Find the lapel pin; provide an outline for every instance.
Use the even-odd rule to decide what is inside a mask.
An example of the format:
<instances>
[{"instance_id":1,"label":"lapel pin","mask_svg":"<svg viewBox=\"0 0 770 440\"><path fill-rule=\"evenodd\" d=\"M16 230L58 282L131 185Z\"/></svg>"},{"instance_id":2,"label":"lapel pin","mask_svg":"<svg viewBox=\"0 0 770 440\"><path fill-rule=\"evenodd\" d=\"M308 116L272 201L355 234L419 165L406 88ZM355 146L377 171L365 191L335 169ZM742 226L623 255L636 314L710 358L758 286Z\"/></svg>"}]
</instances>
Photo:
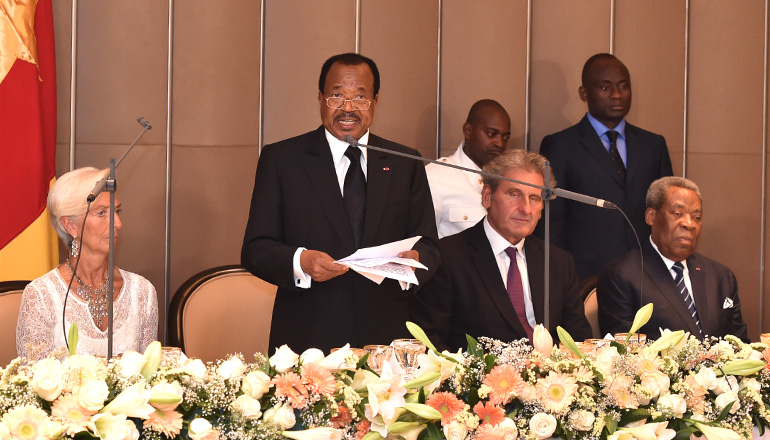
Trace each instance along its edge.
<instances>
[{"instance_id":1,"label":"lapel pin","mask_svg":"<svg viewBox=\"0 0 770 440\"><path fill-rule=\"evenodd\" d=\"M700 267L696 267L696 271L700 271L702 269Z\"/></svg>"},{"instance_id":2,"label":"lapel pin","mask_svg":"<svg viewBox=\"0 0 770 440\"><path fill-rule=\"evenodd\" d=\"M383 169L384 171L388 171L391 169L388 167L384 167Z\"/></svg>"}]
</instances>

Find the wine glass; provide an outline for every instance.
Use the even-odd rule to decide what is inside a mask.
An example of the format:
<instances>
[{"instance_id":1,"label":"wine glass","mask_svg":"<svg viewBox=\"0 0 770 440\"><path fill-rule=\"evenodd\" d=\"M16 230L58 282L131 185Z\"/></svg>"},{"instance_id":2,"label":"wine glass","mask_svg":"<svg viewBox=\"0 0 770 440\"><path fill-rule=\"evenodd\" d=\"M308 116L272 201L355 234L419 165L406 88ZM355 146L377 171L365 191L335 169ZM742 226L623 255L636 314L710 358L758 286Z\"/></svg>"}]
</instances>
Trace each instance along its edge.
<instances>
[{"instance_id":1,"label":"wine glass","mask_svg":"<svg viewBox=\"0 0 770 440\"><path fill-rule=\"evenodd\" d=\"M388 345L365 345L363 348L369 353L369 357L367 363L377 374L381 373L383 365L393 353L393 347Z\"/></svg>"},{"instance_id":2,"label":"wine glass","mask_svg":"<svg viewBox=\"0 0 770 440\"><path fill-rule=\"evenodd\" d=\"M405 382L412 380L418 365L417 360L418 355L425 354L426 346L416 339L397 339L393 341L393 347L396 358L405 372L403 380Z\"/></svg>"}]
</instances>

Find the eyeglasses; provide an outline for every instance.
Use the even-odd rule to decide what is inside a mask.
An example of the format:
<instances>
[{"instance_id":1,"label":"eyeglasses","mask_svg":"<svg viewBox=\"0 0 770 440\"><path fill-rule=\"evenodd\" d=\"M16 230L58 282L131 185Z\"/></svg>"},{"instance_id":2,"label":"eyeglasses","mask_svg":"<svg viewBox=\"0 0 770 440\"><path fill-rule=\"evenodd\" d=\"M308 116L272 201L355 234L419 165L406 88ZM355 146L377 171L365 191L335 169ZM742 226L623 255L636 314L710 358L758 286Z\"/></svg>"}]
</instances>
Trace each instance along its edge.
<instances>
[{"instance_id":1,"label":"eyeglasses","mask_svg":"<svg viewBox=\"0 0 770 440\"><path fill-rule=\"evenodd\" d=\"M326 104L329 108L336 109L343 109L347 102L350 102L353 110L360 111L364 111L369 109L371 104L370 100L360 98L348 99L340 97L326 97Z\"/></svg>"}]
</instances>

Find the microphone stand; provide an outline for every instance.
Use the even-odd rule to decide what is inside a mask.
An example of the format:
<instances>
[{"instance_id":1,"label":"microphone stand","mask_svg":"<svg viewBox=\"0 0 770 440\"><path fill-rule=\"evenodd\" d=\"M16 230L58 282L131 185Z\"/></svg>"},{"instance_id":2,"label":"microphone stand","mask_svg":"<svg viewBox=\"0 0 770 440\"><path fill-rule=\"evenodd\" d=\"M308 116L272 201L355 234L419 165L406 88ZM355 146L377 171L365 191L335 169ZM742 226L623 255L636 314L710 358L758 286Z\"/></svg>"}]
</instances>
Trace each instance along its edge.
<instances>
[{"instance_id":1,"label":"microphone stand","mask_svg":"<svg viewBox=\"0 0 770 440\"><path fill-rule=\"evenodd\" d=\"M608 209L617 209L622 212L614 203L582 194L550 186L550 163L546 161L544 180L544 186L534 184L513 179L502 176L422 157L370 145L362 144L347 134L343 140L351 145L399 156L430 163L434 163L491 178L506 181L540 189L543 195L545 215L544 242L545 247L544 260L544 327L550 331L550 200L556 196L575 201Z\"/></svg>"},{"instance_id":2,"label":"microphone stand","mask_svg":"<svg viewBox=\"0 0 770 440\"><path fill-rule=\"evenodd\" d=\"M149 122L140 117L136 121L144 127L141 132L116 163L114 158L110 158L110 173L105 182L104 190L110 192L109 215L109 235L108 280L108 328L107 337L108 341L107 358L111 360L113 349L114 319L114 237L115 231L114 227L115 217L115 192L117 188L115 173L116 168L123 160L146 132L152 128Z\"/></svg>"}]
</instances>

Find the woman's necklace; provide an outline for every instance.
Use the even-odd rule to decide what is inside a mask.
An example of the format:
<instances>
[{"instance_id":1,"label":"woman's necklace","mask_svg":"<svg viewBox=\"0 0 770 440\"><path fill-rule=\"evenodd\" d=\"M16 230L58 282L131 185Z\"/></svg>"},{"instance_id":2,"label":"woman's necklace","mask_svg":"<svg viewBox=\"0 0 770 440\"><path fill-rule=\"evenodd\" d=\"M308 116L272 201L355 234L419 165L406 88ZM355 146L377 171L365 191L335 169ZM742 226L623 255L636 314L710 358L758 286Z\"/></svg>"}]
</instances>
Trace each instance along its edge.
<instances>
[{"instance_id":1,"label":"woman's necklace","mask_svg":"<svg viewBox=\"0 0 770 440\"><path fill-rule=\"evenodd\" d=\"M108 272L101 287L95 288L94 286L84 283L75 272L70 260L67 259L69 270L78 282L77 293L80 297L86 300L88 306L88 310L99 327L101 327L104 318L107 317L108 303L108 287L110 274Z\"/></svg>"}]
</instances>

